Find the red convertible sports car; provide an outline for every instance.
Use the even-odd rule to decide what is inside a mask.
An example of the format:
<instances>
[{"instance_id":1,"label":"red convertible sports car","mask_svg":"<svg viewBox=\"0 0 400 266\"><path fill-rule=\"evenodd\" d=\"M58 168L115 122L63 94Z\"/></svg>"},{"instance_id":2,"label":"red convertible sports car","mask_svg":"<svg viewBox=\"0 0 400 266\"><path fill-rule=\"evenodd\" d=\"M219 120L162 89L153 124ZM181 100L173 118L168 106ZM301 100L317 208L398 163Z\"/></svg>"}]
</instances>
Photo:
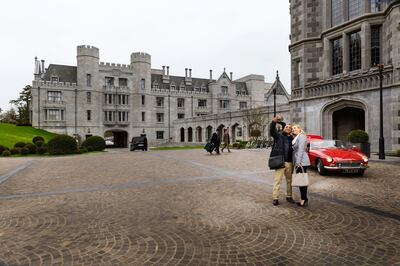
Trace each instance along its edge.
<instances>
[{"instance_id":1,"label":"red convertible sports car","mask_svg":"<svg viewBox=\"0 0 400 266\"><path fill-rule=\"evenodd\" d=\"M320 175L324 175L330 172L353 173L358 174L362 176L364 172L368 167L368 157L356 150L347 148L342 141L336 140L323 140L321 137L317 138L313 137L309 137L309 149L308 153L311 165L315 167Z\"/></svg>"}]
</instances>

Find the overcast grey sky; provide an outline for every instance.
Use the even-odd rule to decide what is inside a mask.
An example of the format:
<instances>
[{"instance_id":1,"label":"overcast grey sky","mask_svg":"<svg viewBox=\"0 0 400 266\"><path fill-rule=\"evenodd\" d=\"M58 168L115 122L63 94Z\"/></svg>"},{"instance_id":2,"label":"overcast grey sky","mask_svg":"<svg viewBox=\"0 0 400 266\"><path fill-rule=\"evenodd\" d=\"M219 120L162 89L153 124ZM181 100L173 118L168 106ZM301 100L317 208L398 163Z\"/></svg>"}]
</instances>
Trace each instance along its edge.
<instances>
[{"instance_id":1,"label":"overcast grey sky","mask_svg":"<svg viewBox=\"0 0 400 266\"><path fill-rule=\"evenodd\" d=\"M96 0L16 0L2 2L2 13L0 17L0 52L1 56L0 70L2 83L0 95L0 108L6 109L10 108L9 100L16 98L22 87L32 83L35 56L46 61L46 67L49 63L69 65L76 65L76 46L84 44L94 45L100 49L100 61L129 64L131 53L139 51L151 53L152 57L152 68L159 68L163 65L169 65L171 75L184 75L184 67L193 68L193 77L208 77L210 68L214 70L214 77L222 73L224 66L228 72L232 71L235 79L248 74L263 74L268 82L274 82L276 70L279 70L281 79L286 88L290 90L290 63L288 50L290 22L288 0L200 0L196 1L190 0L116 0L110 1Z\"/></svg>"}]
</instances>

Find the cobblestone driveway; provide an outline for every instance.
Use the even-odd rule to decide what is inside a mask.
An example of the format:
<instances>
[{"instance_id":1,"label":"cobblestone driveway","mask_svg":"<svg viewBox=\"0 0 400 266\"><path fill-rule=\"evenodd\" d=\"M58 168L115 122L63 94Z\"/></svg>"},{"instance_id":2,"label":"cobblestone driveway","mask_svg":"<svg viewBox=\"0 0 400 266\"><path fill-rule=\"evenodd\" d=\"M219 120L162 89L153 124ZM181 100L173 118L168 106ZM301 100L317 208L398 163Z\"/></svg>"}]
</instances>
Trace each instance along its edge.
<instances>
[{"instance_id":1,"label":"cobblestone driveway","mask_svg":"<svg viewBox=\"0 0 400 266\"><path fill-rule=\"evenodd\" d=\"M232 265L400 265L400 166L371 163L371 167L363 178L351 176L341 177L336 176L320 177L313 171L309 208L301 208L283 201L279 207L271 206L271 196L272 172L266 169L267 156L265 151L237 151L219 156L208 156L201 150L150 152L129 152L119 150L101 154L37 159L25 158L0 159L0 178L4 179L0 186L0 265L165 265L207 265L211 264Z\"/></svg>"}]
</instances>

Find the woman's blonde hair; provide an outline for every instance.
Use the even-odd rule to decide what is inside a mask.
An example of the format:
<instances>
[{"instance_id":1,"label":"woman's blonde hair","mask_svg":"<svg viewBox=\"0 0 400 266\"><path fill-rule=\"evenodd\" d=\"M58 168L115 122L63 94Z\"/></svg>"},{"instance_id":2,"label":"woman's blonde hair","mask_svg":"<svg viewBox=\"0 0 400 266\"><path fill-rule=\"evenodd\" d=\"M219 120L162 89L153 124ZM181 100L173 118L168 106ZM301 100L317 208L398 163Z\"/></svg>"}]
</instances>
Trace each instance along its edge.
<instances>
[{"instance_id":1,"label":"woman's blonde hair","mask_svg":"<svg viewBox=\"0 0 400 266\"><path fill-rule=\"evenodd\" d=\"M292 128L296 127L299 128L300 132L299 134L306 134L302 128L299 124L296 124L292 125Z\"/></svg>"}]
</instances>

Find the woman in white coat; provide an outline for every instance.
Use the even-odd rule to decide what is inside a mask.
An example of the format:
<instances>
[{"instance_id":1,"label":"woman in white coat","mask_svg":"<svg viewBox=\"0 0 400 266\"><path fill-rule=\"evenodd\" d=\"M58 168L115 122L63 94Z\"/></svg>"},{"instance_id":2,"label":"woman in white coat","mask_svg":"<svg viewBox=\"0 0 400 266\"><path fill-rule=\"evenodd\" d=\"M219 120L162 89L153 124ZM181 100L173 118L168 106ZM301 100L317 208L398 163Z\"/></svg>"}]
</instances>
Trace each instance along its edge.
<instances>
[{"instance_id":1,"label":"woman in white coat","mask_svg":"<svg viewBox=\"0 0 400 266\"><path fill-rule=\"evenodd\" d=\"M293 148L293 160L294 168L297 174L303 170L306 174L307 169L310 165L310 161L307 152L307 138L305 133L299 125L294 125L292 128L292 133L294 137L292 144ZM301 196L301 201L296 204L303 207L308 204L308 199L307 194L308 186L299 187Z\"/></svg>"}]
</instances>

